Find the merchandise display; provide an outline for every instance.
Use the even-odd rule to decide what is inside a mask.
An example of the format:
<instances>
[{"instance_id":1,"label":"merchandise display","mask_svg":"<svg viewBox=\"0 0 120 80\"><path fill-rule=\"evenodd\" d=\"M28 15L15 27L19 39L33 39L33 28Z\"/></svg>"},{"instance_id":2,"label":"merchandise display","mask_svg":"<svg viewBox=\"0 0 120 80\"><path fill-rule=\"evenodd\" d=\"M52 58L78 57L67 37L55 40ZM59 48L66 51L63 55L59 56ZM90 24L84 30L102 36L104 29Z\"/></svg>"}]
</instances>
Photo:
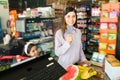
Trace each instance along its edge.
<instances>
[{"instance_id":1,"label":"merchandise display","mask_svg":"<svg viewBox=\"0 0 120 80\"><path fill-rule=\"evenodd\" d=\"M100 32L99 47L99 52L102 52L108 54L115 54L116 52L117 37L118 31L117 32L118 26L118 17L119 7L118 3L108 3L106 4L102 4L102 9L100 17L100 30L99 28ZM113 6L116 4L116 7L113 8ZM103 46L104 44L104 48Z\"/></svg>"},{"instance_id":2,"label":"merchandise display","mask_svg":"<svg viewBox=\"0 0 120 80\"><path fill-rule=\"evenodd\" d=\"M89 54L93 54L93 52L98 52L99 38L100 38L99 31L99 16L91 16L91 17L90 21L91 19L90 24L88 27L88 34L87 38L88 36L87 45L87 51Z\"/></svg>"},{"instance_id":3,"label":"merchandise display","mask_svg":"<svg viewBox=\"0 0 120 80\"><path fill-rule=\"evenodd\" d=\"M30 18L18 19L18 21L21 20L23 20L24 24L23 25L23 29L25 29L20 31L19 27L20 27L19 25L15 27L18 27L17 31L20 32L21 36L26 41L31 41L38 45L39 50L44 52L44 54L48 54L46 53L52 51L54 46L52 45L54 45L53 42L54 38L53 37L53 32L54 34L53 29L53 25L52 23L54 18L48 18L44 17L46 18Z\"/></svg>"}]
</instances>

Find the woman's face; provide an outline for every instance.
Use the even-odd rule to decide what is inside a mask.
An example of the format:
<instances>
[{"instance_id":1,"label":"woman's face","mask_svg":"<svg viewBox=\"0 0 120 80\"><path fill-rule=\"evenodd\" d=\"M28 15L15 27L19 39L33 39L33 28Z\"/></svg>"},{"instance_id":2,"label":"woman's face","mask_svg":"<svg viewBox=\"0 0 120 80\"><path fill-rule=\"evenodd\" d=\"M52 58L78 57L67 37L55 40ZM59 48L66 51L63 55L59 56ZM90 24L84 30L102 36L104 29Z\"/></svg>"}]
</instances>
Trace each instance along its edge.
<instances>
[{"instance_id":1,"label":"woman's face","mask_svg":"<svg viewBox=\"0 0 120 80\"><path fill-rule=\"evenodd\" d=\"M39 56L39 52L37 46L33 46L30 51L28 55L29 56L34 57L38 57Z\"/></svg>"},{"instance_id":2,"label":"woman's face","mask_svg":"<svg viewBox=\"0 0 120 80\"><path fill-rule=\"evenodd\" d=\"M72 12L67 13L64 18L65 18L65 19L67 26L73 26L75 24L76 20L76 15L74 11L70 11Z\"/></svg>"}]
</instances>

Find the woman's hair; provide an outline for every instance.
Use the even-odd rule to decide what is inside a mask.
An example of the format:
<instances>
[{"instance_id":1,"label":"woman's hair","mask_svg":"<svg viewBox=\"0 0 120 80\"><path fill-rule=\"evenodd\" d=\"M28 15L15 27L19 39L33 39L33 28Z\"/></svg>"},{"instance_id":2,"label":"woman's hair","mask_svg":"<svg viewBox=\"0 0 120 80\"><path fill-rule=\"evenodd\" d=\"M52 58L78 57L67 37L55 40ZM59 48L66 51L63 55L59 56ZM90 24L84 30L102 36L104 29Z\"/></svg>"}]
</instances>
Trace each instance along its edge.
<instances>
[{"instance_id":1,"label":"woman's hair","mask_svg":"<svg viewBox=\"0 0 120 80\"><path fill-rule=\"evenodd\" d=\"M37 45L32 42L29 42L25 44L24 49L23 55L26 55L26 57L28 53L29 54L31 50L32 47Z\"/></svg>"},{"instance_id":2,"label":"woman's hair","mask_svg":"<svg viewBox=\"0 0 120 80\"><path fill-rule=\"evenodd\" d=\"M62 31L62 36L64 34L66 29L67 29L66 25L65 16L67 14L70 12L73 12L71 11L75 12L76 16L76 20L77 19L77 16L76 10L72 7L66 7L66 8L63 13L62 21L62 25L59 27ZM72 26L77 27L77 20L76 21L74 25Z\"/></svg>"}]
</instances>

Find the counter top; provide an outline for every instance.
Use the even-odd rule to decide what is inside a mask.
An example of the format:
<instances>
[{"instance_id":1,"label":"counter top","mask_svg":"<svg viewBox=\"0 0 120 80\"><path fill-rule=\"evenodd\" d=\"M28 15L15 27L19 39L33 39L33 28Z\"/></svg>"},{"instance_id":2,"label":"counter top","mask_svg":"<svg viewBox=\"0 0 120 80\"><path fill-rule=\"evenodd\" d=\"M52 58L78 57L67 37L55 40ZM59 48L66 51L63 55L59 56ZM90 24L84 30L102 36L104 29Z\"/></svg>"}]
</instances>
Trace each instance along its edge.
<instances>
[{"instance_id":1,"label":"counter top","mask_svg":"<svg viewBox=\"0 0 120 80\"><path fill-rule=\"evenodd\" d=\"M89 79L86 80L97 80L95 79L100 80L111 80L103 70L102 67L92 65L92 67L96 69L96 71L101 72L99 73L103 73L104 77L105 78L101 78L97 76L94 76Z\"/></svg>"}]
</instances>

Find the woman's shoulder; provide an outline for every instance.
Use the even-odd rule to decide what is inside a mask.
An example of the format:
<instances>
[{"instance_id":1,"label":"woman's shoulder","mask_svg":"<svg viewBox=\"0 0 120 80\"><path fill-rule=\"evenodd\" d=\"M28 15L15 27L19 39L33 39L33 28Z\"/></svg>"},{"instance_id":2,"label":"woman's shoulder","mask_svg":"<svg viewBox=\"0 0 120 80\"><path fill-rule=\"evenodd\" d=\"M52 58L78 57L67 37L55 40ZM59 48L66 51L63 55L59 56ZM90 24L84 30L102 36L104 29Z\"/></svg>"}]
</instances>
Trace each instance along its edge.
<instances>
[{"instance_id":1,"label":"woman's shoulder","mask_svg":"<svg viewBox=\"0 0 120 80\"><path fill-rule=\"evenodd\" d=\"M59 28L56 32L57 35L62 34L62 30L60 29Z\"/></svg>"},{"instance_id":2,"label":"woman's shoulder","mask_svg":"<svg viewBox=\"0 0 120 80\"><path fill-rule=\"evenodd\" d=\"M74 28L76 32L81 32L81 30L77 28Z\"/></svg>"}]
</instances>

